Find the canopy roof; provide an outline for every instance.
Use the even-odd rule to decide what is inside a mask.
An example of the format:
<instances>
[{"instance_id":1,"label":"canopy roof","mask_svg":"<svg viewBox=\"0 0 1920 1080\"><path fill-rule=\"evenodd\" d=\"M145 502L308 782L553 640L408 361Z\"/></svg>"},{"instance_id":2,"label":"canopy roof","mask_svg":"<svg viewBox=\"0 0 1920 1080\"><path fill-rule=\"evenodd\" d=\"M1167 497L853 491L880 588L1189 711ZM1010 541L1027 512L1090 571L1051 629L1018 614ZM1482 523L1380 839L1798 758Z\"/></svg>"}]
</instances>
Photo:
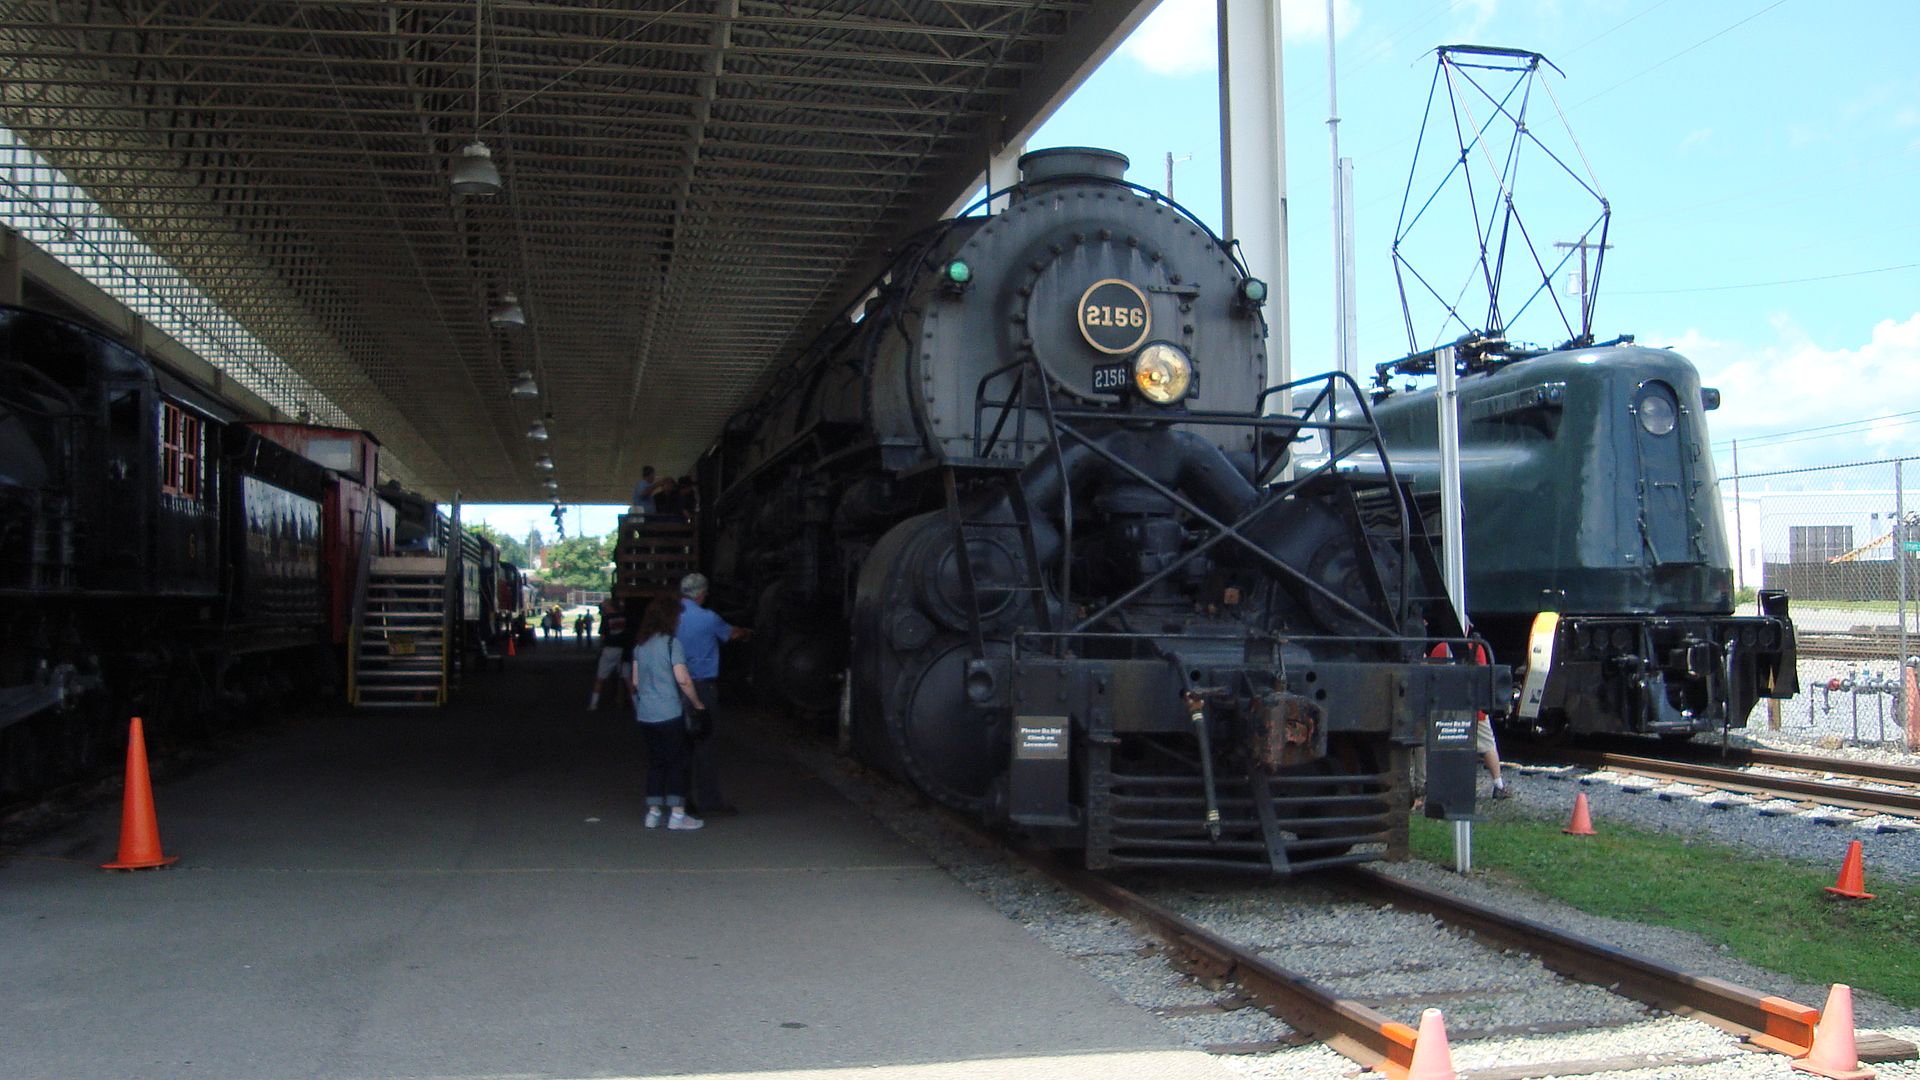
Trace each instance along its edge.
<instances>
[{"instance_id":1,"label":"canopy roof","mask_svg":"<svg viewBox=\"0 0 1920 1080\"><path fill-rule=\"evenodd\" d=\"M325 402L274 400L282 409L371 428L426 493L478 501L544 500L536 456L551 454L567 500L624 502L643 462L683 471L770 367L848 301L892 242L942 213L977 184L990 154L1021 142L1157 0L709 0L205 2L98 0L86 3L0 3L0 120L289 366ZM495 196L450 194L450 164L477 134L489 147L505 188ZM487 316L510 293L526 311L525 330L492 330ZM510 397L515 372L532 371L540 397ZM526 428L545 417L552 441L529 442Z\"/></svg>"}]
</instances>

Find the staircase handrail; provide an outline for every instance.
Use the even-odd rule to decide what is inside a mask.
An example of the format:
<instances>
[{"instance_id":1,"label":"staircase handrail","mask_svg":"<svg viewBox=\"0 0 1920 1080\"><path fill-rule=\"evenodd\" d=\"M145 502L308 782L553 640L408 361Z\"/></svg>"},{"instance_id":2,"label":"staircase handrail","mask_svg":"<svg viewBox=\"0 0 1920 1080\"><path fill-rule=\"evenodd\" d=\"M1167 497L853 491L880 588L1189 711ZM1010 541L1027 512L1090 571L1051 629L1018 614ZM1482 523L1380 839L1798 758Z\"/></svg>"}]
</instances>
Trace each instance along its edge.
<instances>
[{"instance_id":1,"label":"staircase handrail","mask_svg":"<svg viewBox=\"0 0 1920 1080\"><path fill-rule=\"evenodd\" d=\"M460 518L460 494L456 490L450 504L450 513L445 520L446 536L446 559L445 588L443 594L443 628L441 665L442 681L440 696L444 703L452 672L455 650L464 645L456 640L458 620L464 616L464 581L462 575L464 549Z\"/></svg>"},{"instance_id":2,"label":"staircase handrail","mask_svg":"<svg viewBox=\"0 0 1920 1080\"><path fill-rule=\"evenodd\" d=\"M365 492L365 502L361 503L361 552L353 571L353 599L348 608L348 628L354 636L359 636L361 625L367 618L367 585L372 577L372 543L374 539L374 521L380 512L380 500L373 495L372 484L361 484L361 492Z\"/></svg>"}]
</instances>

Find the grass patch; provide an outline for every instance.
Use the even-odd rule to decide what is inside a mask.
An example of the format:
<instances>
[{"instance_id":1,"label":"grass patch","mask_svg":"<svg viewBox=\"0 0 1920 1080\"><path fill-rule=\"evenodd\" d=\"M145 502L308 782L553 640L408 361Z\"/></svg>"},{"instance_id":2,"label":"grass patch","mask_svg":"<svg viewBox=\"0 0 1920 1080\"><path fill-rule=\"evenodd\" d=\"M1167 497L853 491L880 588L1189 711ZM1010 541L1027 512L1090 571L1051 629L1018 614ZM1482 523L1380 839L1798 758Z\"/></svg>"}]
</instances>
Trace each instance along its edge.
<instances>
[{"instance_id":1,"label":"grass patch","mask_svg":"<svg viewBox=\"0 0 1920 1080\"><path fill-rule=\"evenodd\" d=\"M1869 902L1842 901L1823 892L1838 869L1823 871L1760 857L1723 845L1612 826L1600 835L1577 839L1563 835L1558 824L1513 817L1476 823L1474 838L1475 869L1597 915L1691 931L1756 965L1818 984L1841 982L1872 990L1908 1007L1920 1006L1920 897L1907 887L1873 881L1869 862L1867 888L1879 897ZM1414 817L1410 844L1416 857L1451 867L1451 824Z\"/></svg>"}]
</instances>

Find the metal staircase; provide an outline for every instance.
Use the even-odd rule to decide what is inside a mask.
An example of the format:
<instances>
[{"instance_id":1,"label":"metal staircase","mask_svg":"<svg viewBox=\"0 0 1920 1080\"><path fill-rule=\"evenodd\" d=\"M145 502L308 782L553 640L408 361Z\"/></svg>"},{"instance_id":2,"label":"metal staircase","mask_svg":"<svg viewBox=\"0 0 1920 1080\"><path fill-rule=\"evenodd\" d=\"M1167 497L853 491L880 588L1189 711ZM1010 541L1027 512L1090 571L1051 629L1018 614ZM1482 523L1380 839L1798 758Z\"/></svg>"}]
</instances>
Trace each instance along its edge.
<instances>
[{"instance_id":1,"label":"metal staircase","mask_svg":"<svg viewBox=\"0 0 1920 1080\"><path fill-rule=\"evenodd\" d=\"M349 681L350 703L359 707L425 707L445 705L448 693L451 652L448 611L447 561L437 556L419 557L384 557L371 559L362 614L351 643Z\"/></svg>"}]
</instances>

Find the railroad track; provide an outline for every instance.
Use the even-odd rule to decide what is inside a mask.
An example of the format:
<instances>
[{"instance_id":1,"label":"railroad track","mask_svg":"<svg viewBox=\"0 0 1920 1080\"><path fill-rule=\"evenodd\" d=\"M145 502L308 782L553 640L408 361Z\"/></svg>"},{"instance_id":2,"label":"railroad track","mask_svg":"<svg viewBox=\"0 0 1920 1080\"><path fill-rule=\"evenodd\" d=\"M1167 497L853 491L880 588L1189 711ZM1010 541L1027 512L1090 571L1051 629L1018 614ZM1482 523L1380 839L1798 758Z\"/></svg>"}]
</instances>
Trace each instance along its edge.
<instances>
[{"instance_id":1,"label":"railroad track","mask_svg":"<svg viewBox=\"0 0 1920 1080\"><path fill-rule=\"evenodd\" d=\"M1744 1057L1748 1049L1798 1057L1810 1043L1817 1010L1720 980L1692 975L1594 941L1366 869L1311 875L1289 884L1165 875L1119 881L1065 864L1046 853L1018 847L894 784L821 751L820 775L915 843L928 844L936 860L1041 939L1110 983L1125 1000L1156 1012L1193 1043L1217 1054L1272 1053L1316 1043L1391 1077L1405 1076L1418 1035L1411 1023L1426 1004L1446 1008L1457 1055L1508 1053L1496 1066L1461 1073L1465 1080L1493 1080L1683 1067ZM1862 1032L1857 1046L1864 1061L1913 1059L1913 1044ZM1015 885L1009 862L1028 866L1061 890L1051 897ZM1704 1023L1649 1014L1650 1007ZM1142 950L1140 934L1158 942Z\"/></svg>"},{"instance_id":2,"label":"railroad track","mask_svg":"<svg viewBox=\"0 0 1920 1080\"><path fill-rule=\"evenodd\" d=\"M1798 630L1796 634L1796 653L1803 658L1854 660L1883 660L1893 664L1899 660L1901 640L1897 630L1817 631ZM1910 650L1920 645L1920 638L1910 634L1906 642Z\"/></svg>"},{"instance_id":3,"label":"railroad track","mask_svg":"<svg viewBox=\"0 0 1920 1080\"><path fill-rule=\"evenodd\" d=\"M1690 753L1686 761L1674 756L1651 756L1585 748L1559 747L1541 752L1555 761L1681 783L1698 784L1720 791L1836 807L1868 813L1920 818L1920 769L1759 750L1729 750L1725 764L1711 764ZM1754 766L1815 772L1849 779L1834 780L1747 771ZM1900 786L1896 789L1862 786L1862 782Z\"/></svg>"},{"instance_id":4,"label":"railroad track","mask_svg":"<svg viewBox=\"0 0 1920 1080\"><path fill-rule=\"evenodd\" d=\"M1358 867L1317 877L1372 909L1384 902L1400 910L1430 915L1450 929L1498 947L1522 950L1559 975L1664 1011L1697 1019L1734 1034L1745 1047L1799 1058L1809 1052L1818 1010L1714 978L1694 975L1608 945L1373 870ZM1415 1028L1300 971L1279 965L1261 951L1202 926L1200 922L1108 878L1066 866L1045 855L1024 850L1016 854L1064 888L1144 929L1182 959L1185 966L1201 978L1237 984L1240 994L1302 1034L1318 1040L1362 1066L1395 1078L1405 1076L1417 1041ZM1500 1070L1502 1076L1536 1076L1701 1064L1718 1057L1695 1053L1672 1056L1638 1054L1545 1063ZM1915 1055L1912 1043L1862 1033L1859 1043L1862 1060L1901 1060ZM1622 1020L1569 1024L1557 1031L1601 1030L1626 1024Z\"/></svg>"},{"instance_id":5,"label":"railroad track","mask_svg":"<svg viewBox=\"0 0 1920 1080\"><path fill-rule=\"evenodd\" d=\"M1731 767L1762 766L1791 769L1866 780L1889 781L1920 787L1920 767L1872 761L1845 759L1822 755L1793 753L1755 748L1729 747L1725 749L1705 744L1682 743L1663 747L1660 757L1683 761L1725 765Z\"/></svg>"}]
</instances>

